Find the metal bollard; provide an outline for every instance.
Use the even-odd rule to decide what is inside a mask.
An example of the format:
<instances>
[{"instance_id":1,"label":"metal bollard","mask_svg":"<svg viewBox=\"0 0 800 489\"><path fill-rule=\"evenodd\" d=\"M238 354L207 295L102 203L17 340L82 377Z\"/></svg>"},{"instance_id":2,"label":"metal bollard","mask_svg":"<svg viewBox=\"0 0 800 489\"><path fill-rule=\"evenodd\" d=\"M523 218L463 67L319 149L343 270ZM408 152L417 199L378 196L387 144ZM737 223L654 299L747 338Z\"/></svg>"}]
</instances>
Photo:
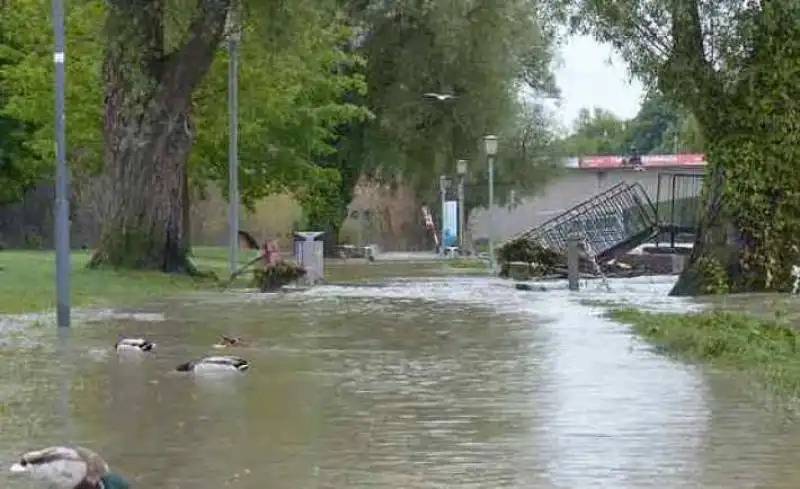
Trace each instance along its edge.
<instances>
[{"instance_id":1,"label":"metal bollard","mask_svg":"<svg viewBox=\"0 0 800 489\"><path fill-rule=\"evenodd\" d=\"M306 271L306 275L303 280L305 284L310 286L322 281L324 274L324 260L323 255L324 243L321 241L315 241L317 237L323 234L323 232L296 232L295 234L304 240L298 243L298 253L296 258L299 265L303 267Z\"/></svg>"},{"instance_id":2,"label":"metal bollard","mask_svg":"<svg viewBox=\"0 0 800 489\"><path fill-rule=\"evenodd\" d=\"M567 265L568 287L570 291L579 291L579 252L580 254L579 246L580 240L576 238L569 238L567 244Z\"/></svg>"}]
</instances>

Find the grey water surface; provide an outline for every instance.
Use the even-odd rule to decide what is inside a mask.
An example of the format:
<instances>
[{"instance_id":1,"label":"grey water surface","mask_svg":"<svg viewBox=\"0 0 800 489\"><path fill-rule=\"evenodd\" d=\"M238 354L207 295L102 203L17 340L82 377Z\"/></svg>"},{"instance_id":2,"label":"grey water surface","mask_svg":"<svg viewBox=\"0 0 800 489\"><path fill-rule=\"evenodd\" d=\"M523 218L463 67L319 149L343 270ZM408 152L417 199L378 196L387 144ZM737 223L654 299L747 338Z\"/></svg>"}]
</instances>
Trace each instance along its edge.
<instances>
[{"instance_id":1,"label":"grey water surface","mask_svg":"<svg viewBox=\"0 0 800 489\"><path fill-rule=\"evenodd\" d=\"M0 457L8 466L25 449L61 443L83 444L102 453L114 469L132 478L134 488L250 489L597 488L797 488L800 468L793 457L800 445L800 431L783 412L755 402L747 384L730 374L688 365L656 354L629 333L628 328L602 318L602 308L586 302L613 299L659 310L689 310L697 305L665 297L672 279L662 278L613 281L611 294L590 285L585 291L570 295L559 282L548 292L516 292L509 282L485 277L378 279L380 287L322 286L306 292L281 295L205 294L155 303L144 315L108 315L73 330L68 360L59 356L53 328L31 327L0 345L0 429ZM220 351L210 348L219 334L239 335L253 342L251 347L224 351L249 358L253 366L247 374L229 381L205 381L169 372L179 362ZM159 344L157 354L140 359L119 358L108 350L119 335L145 336ZM1 487L32 487L4 472L0 476ZM65 385L68 389L68 406L60 405Z\"/></svg>"}]
</instances>

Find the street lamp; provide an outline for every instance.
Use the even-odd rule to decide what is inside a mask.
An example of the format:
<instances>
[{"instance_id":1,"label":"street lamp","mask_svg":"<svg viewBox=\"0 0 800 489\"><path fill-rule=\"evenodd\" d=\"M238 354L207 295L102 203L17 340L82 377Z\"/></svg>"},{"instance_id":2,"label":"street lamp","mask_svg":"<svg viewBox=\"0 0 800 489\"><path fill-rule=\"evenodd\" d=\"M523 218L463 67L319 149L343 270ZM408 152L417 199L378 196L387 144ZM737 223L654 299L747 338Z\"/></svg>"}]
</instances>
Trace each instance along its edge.
<instances>
[{"instance_id":1,"label":"street lamp","mask_svg":"<svg viewBox=\"0 0 800 489\"><path fill-rule=\"evenodd\" d=\"M228 184L229 224L229 262L230 272L232 276L238 270L237 255L238 246L239 202L238 164L238 44L241 38L240 24L235 6L231 6L226 19L226 30L228 37L229 60L228 69L228 111L229 139L228 158L229 180Z\"/></svg>"},{"instance_id":2,"label":"street lamp","mask_svg":"<svg viewBox=\"0 0 800 489\"><path fill-rule=\"evenodd\" d=\"M55 226L57 324L59 333L66 333L70 325L70 276L69 195L69 179L66 161L65 112L65 55L64 4L63 0L52 0L52 9L54 42L53 57L55 73L54 79L55 97L54 121L56 150Z\"/></svg>"},{"instance_id":3,"label":"street lamp","mask_svg":"<svg viewBox=\"0 0 800 489\"><path fill-rule=\"evenodd\" d=\"M446 245L446 237L445 233L446 225L446 199L447 191L450 182L445 175L441 175L439 185L440 189L441 211L441 227L440 232L441 236L440 243L440 248L439 252L443 255L445 253Z\"/></svg>"},{"instance_id":4,"label":"street lamp","mask_svg":"<svg viewBox=\"0 0 800 489\"><path fill-rule=\"evenodd\" d=\"M468 166L468 160L457 160L457 173L459 177L458 189L459 211L459 247L462 253L464 251L465 233L465 214L464 203L465 199L464 190L464 184Z\"/></svg>"},{"instance_id":5,"label":"street lamp","mask_svg":"<svg viewBox=\"0 0 800 489\"><path fill-rule=\"evenodd\" d=\"M498 138L494 135L486 135L484 138L484 145L488 166L488 190L489 194L488 201L488 216L489 220L488 227L489 269L493 271L495 262L494 251L494 234L493 230L494 224L493 220L494 202L494 162L498 148Z\"/></svg>"}]
</instances>

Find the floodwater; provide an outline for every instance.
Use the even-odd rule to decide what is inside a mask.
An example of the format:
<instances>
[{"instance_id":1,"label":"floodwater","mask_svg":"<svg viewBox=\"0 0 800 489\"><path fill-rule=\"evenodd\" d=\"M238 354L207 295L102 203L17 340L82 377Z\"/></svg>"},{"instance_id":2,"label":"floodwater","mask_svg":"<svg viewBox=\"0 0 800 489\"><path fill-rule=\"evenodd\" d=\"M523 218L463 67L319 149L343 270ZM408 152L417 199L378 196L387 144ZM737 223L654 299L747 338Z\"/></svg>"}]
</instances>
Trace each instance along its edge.
<instances>
[{"instance_id":1,"label":"floodwater","mask_svg":"<svg viewBox=\"0 0 800 489\"><path fill-rule=\"evenodd\" d=\"M781 410L771 410L755 400L750 387L732 375L686 365L653 353L621 326L602 318L600 308L586 305L586 300L621 299L652 308L686 310L694 305L665 297L672 282L665 278L611 281L611 294L591 286L578 294L569 294L559 282L548 292L518 292L507 282L486 277L383 280L372 285L319 287L307 292L282 295L209 294L155 304L142 315L106 315L98 322L74 327L68 356L62 356L52 328L36 327L10 331L1 346L0 462L10 465L21 451L52 444L78 443L101 452L114 469L132 478L134 488L253 489L594 488L797 488L800 468L793 458L800 446L800 431ZM250 348L228 350L252 361L249 373L226 381L206 381L168 372L179 362L216 352L209 347L222 334L240 335L254 342ZM158 354L137 361L121 359L107 351L119 335L144 335L159 344ZM0 487L32 487L2 472Z\"/></svg>"}]
</instances>

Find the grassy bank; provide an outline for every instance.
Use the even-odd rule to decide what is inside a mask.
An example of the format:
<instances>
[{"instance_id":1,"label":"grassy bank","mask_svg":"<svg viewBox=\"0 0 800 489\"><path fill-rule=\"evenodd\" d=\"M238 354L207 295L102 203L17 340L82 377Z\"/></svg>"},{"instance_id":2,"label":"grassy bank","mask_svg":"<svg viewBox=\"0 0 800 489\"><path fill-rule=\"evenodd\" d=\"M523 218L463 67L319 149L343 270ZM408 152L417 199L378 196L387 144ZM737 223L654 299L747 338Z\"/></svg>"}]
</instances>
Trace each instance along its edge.
<instances>
[{"instance_id":1,"label":"grassy bank","mask_svg":"<svg viewBox=\"0 0 800 489\"><path fill-rule=\"evenodd\" d=\"M775 315L771 318L730 312L710 312L686 315L642 312L634 309L612 309L608 314L612 319L631 325L634 331L652 344L660 351L693 361L705 362L741 371L753 376L766 387L793 397L800 395L800 357L797 352L800 333L784 315Z\"/></svg>"},{"instance_id":2,"label":"grassy bank","mask_svg":"<svg viewBox=\"0 0 800 489\"><path fill-rule=\"evenodd\" d=\"M453 258L442 262L448 267L470 275L475 274L480 275L489 273L488 270L488 261L476 258Z\"/></svg>"},{"instance_id":3,"label":"grassy bank","mask_svg":"<svg viewBox=\"0 0 800 489\"><path fill-rule=\"evenodd\" d=\"M114 306L122 307L143 302L150 298L159 297L197 289L209 289L217 286L213 280L199 280L184 276L172 276L160 273L85 269L90 256L89 252L74 252L71 257L71 295L73 307L95 306L99 307ZM0 252L0 314L9 314L40 311L55 308L55 257L53 252L40 251L15 251L5 250ZM195 262L202 271L214 271L219 277L228 277L227 258L224 248L198 248L195 252ZM240 263L246 262L253 254L241 253Z\"/></svg>"}]
</instances>

